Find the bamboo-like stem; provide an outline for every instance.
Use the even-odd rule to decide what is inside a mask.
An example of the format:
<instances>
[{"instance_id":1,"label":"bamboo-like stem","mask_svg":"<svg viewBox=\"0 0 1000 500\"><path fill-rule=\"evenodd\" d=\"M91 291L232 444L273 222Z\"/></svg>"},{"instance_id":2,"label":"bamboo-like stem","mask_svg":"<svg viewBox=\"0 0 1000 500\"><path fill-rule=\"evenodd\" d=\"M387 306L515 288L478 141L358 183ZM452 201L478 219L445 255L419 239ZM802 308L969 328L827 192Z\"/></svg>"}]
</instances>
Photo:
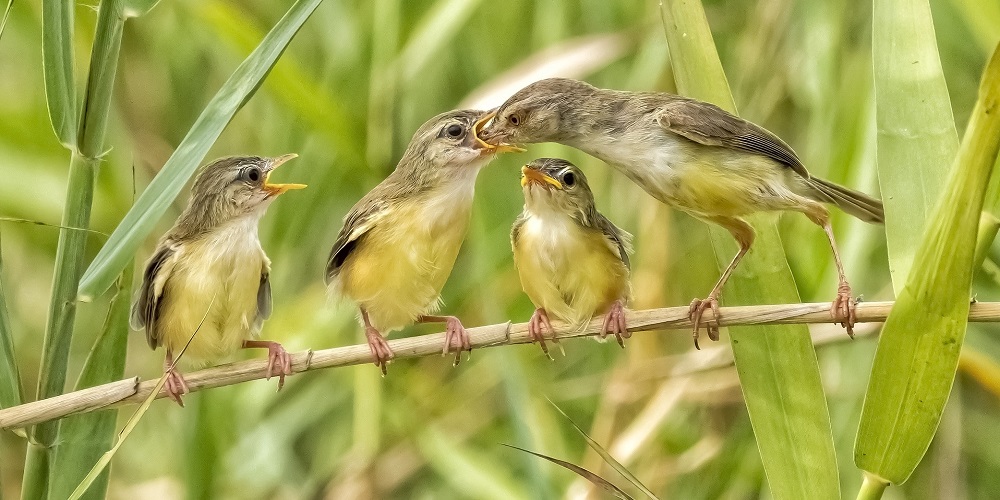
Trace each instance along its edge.
<instances>
[{"instance_id":1,"label":"bamboo-like stem","mask_svg":"<svg viewBox=\"0 0 1000 500\"><path fill-rule=\"evenodd\" d=\"M150 394L157 380L140 381L138 376L0 410L0 429L7 430L29 426L81 413L139 403ZM798 304L722 307L718 326L761 324L793 324L830 323L829 303L806 303ZM257 359L221 365L185 374L185 379L192 392L266 378L266 359ZM371 362L371 353L366 343L313 351L309 350L293 354L293 371L297 373L326 368L349 366ZM689 330L688 306L629 311L626 315L629 331L674 330ZM468 329L474 349L530 343L526 323L503 323ZM389 340L397 360L439 355L444 347L444 332ZM881 323L887 318L894 302L870 302L857 305L857 323ZM969 322L1000 322L1000 302L972 303ZM604 318L595 318L582 331L558 331L558 338L571 338L593 336L599 332ZM162 390L158 398L167 397Z\"/></svg>"},{"instance_id":2,"label":"bamboo-like stem","mask_svg":"<svg viewBox=\"0 0 1000 500\"><path fill-rule=\"evenodd\" d=\"M877 500L882 498L883 494L889 483L883 479L878 477L873 474L865 472L863 478L863 482L858 494L857 500Z\"/></svg>"}]
</instances>

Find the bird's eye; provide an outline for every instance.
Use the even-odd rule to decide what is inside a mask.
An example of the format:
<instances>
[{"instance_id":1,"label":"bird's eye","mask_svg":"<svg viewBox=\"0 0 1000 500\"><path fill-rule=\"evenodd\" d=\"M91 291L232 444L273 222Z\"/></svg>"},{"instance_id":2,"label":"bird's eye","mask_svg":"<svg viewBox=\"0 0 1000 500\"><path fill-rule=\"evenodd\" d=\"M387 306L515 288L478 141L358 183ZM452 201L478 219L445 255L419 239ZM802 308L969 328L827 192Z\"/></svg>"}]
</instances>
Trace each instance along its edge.
<instances>
[{"instance_id":1,"label":"bird's eye","mask_svg":"<svg viewBox=\"0 0 1000 500\"><path fill-rule=\"evenodd\" d=\"M254 183L259 181L261 177L261 171L256 167L249 167L243 170L243 179L249 182Z\"/></svg>"},{"instance_id":2,"label":"bird's eye","mask_svg":"<svg viewBox=\"0 0 1000 500\"><path fill-rule=\"evenodd\" d=\"M576 179L575 180L575 175L571 172L566 172L562 177L562 184L568 187L572 187L575 183Z\"/></svg>"},{"instance_id":3,"label":"bird's eye","mask_svg":"<svg viewBox=\"0 0 1000 500\"><path fill-rule=\"evenodd\" d=\"M460 125L456 124L452 124L446 129L446 133L449 137L456 138L460 137L464 132L464 128Z\"/></svg>"},{"instance_id":4,"label":"bird's eye","mask_svg":"<svg viewBox=\"0 0 1000 500\"><path fill-rule=\"evenodd\" d=\"M511 125L518 126L520 122L520 120L518 116L514 114L513 114L508 117L508 120Z\"/></svg>"}]
</instances>

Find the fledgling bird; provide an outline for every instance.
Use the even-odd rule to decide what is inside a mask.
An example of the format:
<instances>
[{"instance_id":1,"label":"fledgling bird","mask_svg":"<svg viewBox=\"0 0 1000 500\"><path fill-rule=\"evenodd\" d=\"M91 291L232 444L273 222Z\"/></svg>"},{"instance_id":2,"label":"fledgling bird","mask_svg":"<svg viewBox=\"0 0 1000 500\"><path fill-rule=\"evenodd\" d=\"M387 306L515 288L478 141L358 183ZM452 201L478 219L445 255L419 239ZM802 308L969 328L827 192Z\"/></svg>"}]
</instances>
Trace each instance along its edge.
<instances>
[{"instance_id":1,"label":"fledgling bird","mask_svg":"<svg viewBox=\"0 0 1000 500\"><path fill-rule=\"evenodd\" d=\"M560 78L537 81L518 91L498 109L495 119L483 129L479 137L488 142L530 143L555 142L574 147L602 160L621 171L659 201L729 230L741 247L707 298L691 302L690 311L696 348L703 313L710 308L718 320L720 290L755 239L753 228L741 217L760 211L794 211L803 213L816 224L822 226L831 245L839 276L838 294L831 307L831 315L853 336L855 305L834 238L825 203L829 203L866 222L883 223L884 215L881 200L810 175L793 150L777 136L712 104L667 93L621 91L597 88L582 81ZM718 340L718 327L710 326L708 330L711 339Z\"/></svg>"},{"instance_id":2,"label":"fledgling bird","mask_svg":"<svg viewBox=\"0 0 1000 500\"><path fill-rule=\"evenodd\" d=\"M629 260L631 235L617 227L597 210L592 192L582 171L567 160L541 157L523 167L521 183L525 201L524 209L513 225L511 239L515 262L523 289L536 307L529 324L529 335L540 344L545 355L551 357L545 344L543 327L549 330L556 342L549 315L569 324L571 328L583 328L594 316L605 315L600 338L604 339L608 333L613 333L620 346L624 347L623 339L631 336L626 327L624 305L630 299Z\"/></svg>"},{"instance_id":3,"label":"fledgling bird","mask_svg":"<svg viewBox=\"0 0 1000 500\"><path fill-rule=\"evenodd\" d=\"M165 347L166 393L183 407L182 395L189 391L186 382L175 366L175 355L184 350L184 358L209 362L228 356L240 348L268 348L267 376L277 375L279 390L283 385L285 375L291 375L291 357L278 342L256 339L271 312L270 261L261 246L258 236L258 222L275 198L286 191L305 188L303 184L276 184L268 181L273 170L298 155L288 154L274 158L247 156L224 157L208 164L195 179L188 204L174 225L158 243L156 250L146 264L141 286L131 310L131 327L136 330L144 329L150 348Z\"/></svg>"},{"instance_id":4,"label":"fledgling bird","mask_svg":"<svg viewBox=\"0 0 1000 500\"><path fill-rule=\"evenodd\" d=\"M471 350L470 338L457 317L434 315L440 306L440 293L453 267L470 223L475 183L479 171L494 158L495 153L517 149L505 145L493 146L478 139L477 130L494 115L485 111L459 110L441 114L424 123L415 133L394 171L355 205L344 219L344 224L330 253L326 271L326 282L334 293L351 299L358 305L367 340L376 364L385 375L388 362L394 355L383 335L417 322L445 322L447 335L443 355L456 348L456 365L463 350Z\"/></svg>"}]
</instances>

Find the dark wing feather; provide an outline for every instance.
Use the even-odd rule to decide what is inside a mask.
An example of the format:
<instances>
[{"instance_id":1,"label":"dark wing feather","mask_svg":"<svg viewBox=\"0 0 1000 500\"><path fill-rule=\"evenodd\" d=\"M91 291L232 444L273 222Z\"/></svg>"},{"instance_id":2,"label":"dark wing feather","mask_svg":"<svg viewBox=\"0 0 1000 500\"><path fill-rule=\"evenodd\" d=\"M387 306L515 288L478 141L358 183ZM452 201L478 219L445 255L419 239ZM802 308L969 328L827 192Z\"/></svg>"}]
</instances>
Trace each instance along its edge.
<instances>
[{"instance_id":1,"label":"dark wing feather","mask_svg":"<svg viewBox=\"0 0 1000 500\"><path fill-rule=\"evenodd\" d=\"M165 285L164 273L168 273L172 267L172 259L178 249L168 241L161 244L157 251L146 264L140 289L132 306L130 321L131 327L136 330L141 330L145 328L147 341L151 348L156 349L159 345L159 340L156 324L158 318L163 289ZM159 281L161 286L156 287Z\"/></svg>"},{"instance_id":2,"label":"dark wing feather","mask_svg":"<svg viewBox=\"0 0 1000 500\"><path fill-rule=\"evenodd\" d=\"M272 299L271 288L269 280L269 272L263 270L260 278L260 282L257 294L257 312L255 318L254 325L257 330L261 329L264 321L269 318L272 312Z\"/></svg>"},{"instance_id":3,"label":"dark wing feather","mask_svg":"<svg viewBox=\"0 0 1000 500\"><path fill-rule=\"evenodd\" d=\"M701 144L712 146L720 146L769 157L791 168L797 173L808 179L810 175L790 146L770 132L750 122L731 114L715 105L683 98L678 98L661 107L661 111L657 119L661 126L674 133Z\"/></svg>"},{"instance_id":4,"label":"dark wing feather","mask_svg":"<svg viewBox=\"0 0 1000 500\"><path fill-rule=\"evenodd\" d=\"M632 251L631 243L632 235L625 231L619 228L603 215L598 213L596 219L597 226L602 232L617 248L619 257L628 269L630 269L630 262L629 255Z\"/></svg>"},{"instance_id":5,"label":"dark wing feather","mask_svg":"<svg viewBox=\"0 0 1000 500\"><path fill-rule=\"evenodd\" d=\"M387 204L384 200L371 199L366 195L352 210L345 218L344 224L332 249L329 256L326 271L325 280L328 285L339 274L341 267L356 246L359 240L372 226L378 215L383 212Z\"/></svg>"}]
</instances>

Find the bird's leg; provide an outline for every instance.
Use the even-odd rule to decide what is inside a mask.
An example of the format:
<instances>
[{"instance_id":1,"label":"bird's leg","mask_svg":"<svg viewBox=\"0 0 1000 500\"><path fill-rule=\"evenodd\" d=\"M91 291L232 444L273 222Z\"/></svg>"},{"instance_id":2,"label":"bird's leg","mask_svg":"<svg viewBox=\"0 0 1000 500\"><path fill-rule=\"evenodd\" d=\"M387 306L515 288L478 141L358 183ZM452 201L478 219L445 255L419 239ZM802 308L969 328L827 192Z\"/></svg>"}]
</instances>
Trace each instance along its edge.
<instances>
[{"instance_id":1,"label":"bird's leg","mask_svg":"<svg viewBox=\"0 0 1000 500\"><path fill-rule=\"evenodd\" d=\"M710 339L716 342L719 338L719 332L718 321L720 316L719 305L719 298L723 286L729 279L733 271L752 245L754 238L753 228L746 222L738 218L720 217L716 217L707 219L726 228L733 235L740 247L738 252L725 270L707 298L703 299L694 299L691 303L689 309L689 317L693 326L692 334L695 347L699 350L699 332L705 310L711 309L716 323L712 325L707 325L706 329Z\"/></svg>"},{"instance_id":2,"label":"bird's leg","mask_svg":"<svg viewBox=\"0 0 1000 500\"><path fill-rule=\"evenodd\" d=\"M184 407L182 395L190 392L185 380L181 373L177 370L175 365L172 351L166 348L166 353L164 361L164 371L166 374L166 380L164 386L166 394L180 406Z\"/></svg>"},{"instance_id":3,"label":"bird's leg","mask_svg":"<svg viewBox=\"0 0 1000 500\"><path fill-rule=\"evenodd\" d=\"M545 356L551 360L553 360L546 345L543 328L548 329L552 336L551 341L556 344L560 343L556 337L556 333L549 320L548 315L544 308L536 308L528 324L528 333L533 342L538 342Z\"/></svg>"},{"instance_id":4,"label":"bird's leg","mask_svg":"<svg viewBox=\"0 0 1000 500\"><path fill-rule=\"evenodd\" d=\"M274 375L278 375L278 391L282 388L284 384L285 376L293 374L292 367L292 357L283 347L280 343L272 341L245 340L242 345L242 348L268 348L268 360L266 378L268 380Z\"/></svg>"},{"instance_id":5,"label":"bird's leg","mask_svg":"<svg viewBox=\"0 0 1000 500\"><path fill-rule=\"evenodd\" d=\"M454 365L457 366L461 361L461 354L463 350L471 352L472 349L470 336L458 318L453 316L445 316L423 315L416 320L421 323L438 323L442 322L446 323L446 331L445 346L442 351L442 355L447 355L454 347L456 354Z\"/></svg>"},{"instance_id":6,"label":"bird's leg","mask_svg":"<svg viewBox=\"0 0 1000 500\"><path fill-rule=\"evenodd\" d=\"M631 334L627 329L623 304L622 300L616 300L612 305L605 317L600 335L600 339L605 339L608 333L613 333L619 345L624 348L624 338L630 338Z\"/></svg>"},{"instance_id":7,"label":"bird's leg","mask_svg":"<svg viewBox=\"0 0 1000 500\"><path fill-rule=\"evenodd\" d=\"M831 306L831 316L845 328L848 334L852 339L854 336L854 326L856 318L856 304L852 297L852 291L847 279L829 219L825 218L821 224L831 246L838 273L838 277L839 281L837 295Z\"/></svg>"},{"instance_id":8,"label":"bird's leg","mask_svg":"<svg viewBox=\"0 0 1000 500\"><path fill-rule=\"evenodd\" d=\"M364 324L367 342L373 356L375 365L380 368L382 375L385 376L387 372L387 365L389 361L394 355L387 342L378 330L372 326L367 312L362 307L361 311Z\"/></svg>"}]
</instances>

